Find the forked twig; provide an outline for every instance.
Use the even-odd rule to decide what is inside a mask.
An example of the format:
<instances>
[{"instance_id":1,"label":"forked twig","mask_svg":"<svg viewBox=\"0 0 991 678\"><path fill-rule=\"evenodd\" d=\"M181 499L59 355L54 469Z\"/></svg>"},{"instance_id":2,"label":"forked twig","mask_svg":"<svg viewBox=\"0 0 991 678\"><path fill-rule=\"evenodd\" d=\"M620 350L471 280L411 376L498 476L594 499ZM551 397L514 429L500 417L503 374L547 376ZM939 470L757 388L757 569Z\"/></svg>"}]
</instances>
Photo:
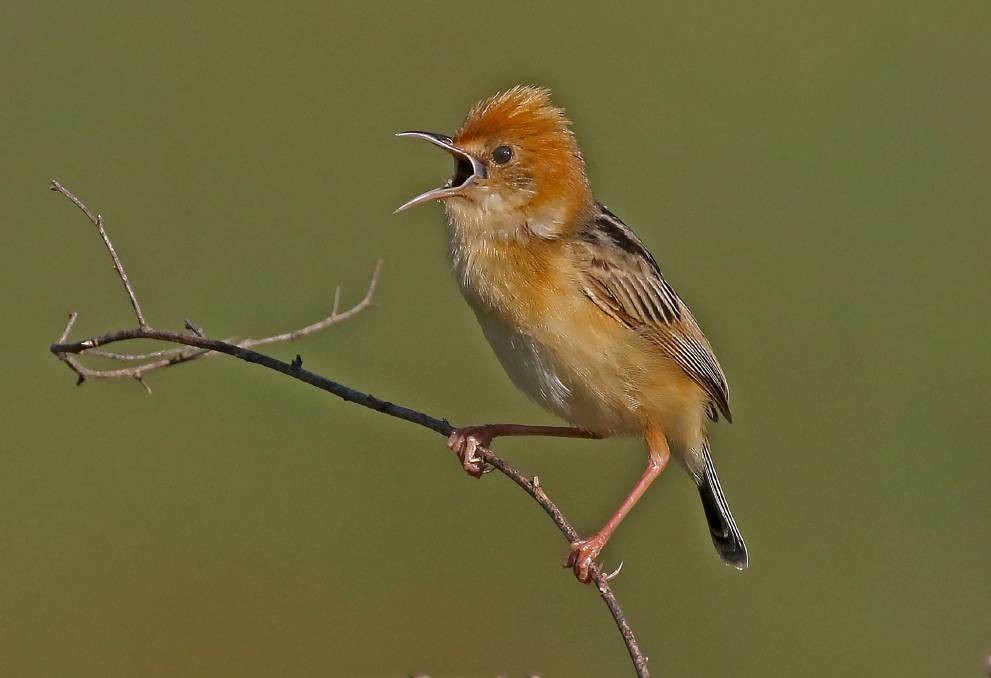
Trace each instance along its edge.
<instances>
[{"instance_id":1,"label":"forked twig","mask_svg":"<svg viewBox=\"0 0 991 678\"><path fill-rule=\"evenodd\" d=\"M77 359L70 356L59 356L77 375L79 384L88 379L135 379L150 393L150 389L143 376L152 371L218 355L218 353L196 348L180 347L139 354L122 353L92 349L86 352L86 356L104 358L126 363L140 362L139 365L110 369L98 369L87 366ZM324 330L338 323L346 321L373 305L373 299L382 270L382 261L378 260L375 265L365 294L361 300L345 311L339 311L341 292L340 285L336 288L330 313L321 319L305 327L271 336L238 340L231 338L224 341L245 348L292 341ZM53 179L51 189L62 194L78 207L97 228L113 260L115 270L123 283L138 321L139 328L151 329L145 320L135 293L115 248L107 233L100 215L96 215L76 196L58 181ZM187 319L185 327L195 334L203 335L196 325ZM69 320L75 322L75 313Z\"/></svg>"},{"instance_id":2,"label":"forked twig","mask_svg":"<svg viewBox=\"0 0 991 678\"><path fill-rule=\"evenodd\" d=\"M158 330L145 323L133 290L99 216L95 217L81 201L54 179L51 188L63 194L85 213L98 229L115 263L115 269L124 284L138 320L138 328L111 332L84 340L71 342L67 340L78 315L70 314L64 330L50 350L76 373L80 384L87 378L134 378L144 385L142 369L155 369L205 356L224 354L277 371L348 401L429 429L447 437L455 430L448 421L377 398L303 369L300 356L288 363L254 351L250 347L291 340L322 330L359 312L370 305L381 268L381 261L377 264L364 299L349 310L338 313L339 287L330 316L299 330L259 339L250 339L232 343L208 338L194 325L187 321L188 333ZM538 479L529 477L489 449L481 446L476 450L484 461L512 480L543 509L571 544L581 537L555 503L549 499ZM598 590L622 636L638 676L649 676L647 661L609 583L610 575L593 563L592 575ZM133 339L151 339L179 344L184 347L135 356L95 351L98 347ZM112 370L93 370L82 365L78 359L83 354L95 354L120 360L157 359L137 367Z\"/></svg>"}]
</instances>

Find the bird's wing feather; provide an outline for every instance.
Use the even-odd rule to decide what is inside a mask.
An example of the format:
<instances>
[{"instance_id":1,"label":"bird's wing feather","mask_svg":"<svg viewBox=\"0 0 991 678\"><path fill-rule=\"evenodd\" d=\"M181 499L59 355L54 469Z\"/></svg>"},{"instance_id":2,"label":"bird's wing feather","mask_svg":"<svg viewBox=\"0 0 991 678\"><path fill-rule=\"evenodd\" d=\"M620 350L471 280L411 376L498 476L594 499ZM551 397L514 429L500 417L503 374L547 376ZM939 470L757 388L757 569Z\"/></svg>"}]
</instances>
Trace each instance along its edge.
<instances>
[{"instance_id":1,"label":"bird's wing feather","mask_svg":"<svg viewBox=\"0 0 991 678\"><path fill-rule=\"evenodd\" d=\"M653 257L632 230L603 206L597 205L599 212L582 230L576 242L576 254L580 259L581 283L585 293L599 308L622 324L641 333L654 341L664 354L681 367L711 397L710 417L715 418L716 406L730 422L728 384L712 349L691 313L663 277Z\"/></svg>"}]
</instances>

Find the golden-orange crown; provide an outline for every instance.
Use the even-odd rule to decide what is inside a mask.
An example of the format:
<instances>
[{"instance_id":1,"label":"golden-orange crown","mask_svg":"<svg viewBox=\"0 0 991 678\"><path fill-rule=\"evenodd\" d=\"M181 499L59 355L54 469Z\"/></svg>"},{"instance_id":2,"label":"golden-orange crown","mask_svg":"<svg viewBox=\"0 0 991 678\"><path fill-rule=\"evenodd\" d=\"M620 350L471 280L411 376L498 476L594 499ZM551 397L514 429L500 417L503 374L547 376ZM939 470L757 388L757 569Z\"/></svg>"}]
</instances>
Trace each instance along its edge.
<instances>
[{"instance_id":1,"label":"golden-orange crown","mask_svg":"<svg viewBox=\"0 0 991 678\"><path fill-rule=\"evenodd\" d=\"M479 102L471 109L465 121L454 137L454 143L460 147L470 149L492 149L505 143L514 146L518 166L533 178L536 191L535 203L562 201L584 204L591 202L591 194L585 172L585 164L564 111L550 102L550 90L540 87L519 85Z\"/></svg>"}]
</instances>

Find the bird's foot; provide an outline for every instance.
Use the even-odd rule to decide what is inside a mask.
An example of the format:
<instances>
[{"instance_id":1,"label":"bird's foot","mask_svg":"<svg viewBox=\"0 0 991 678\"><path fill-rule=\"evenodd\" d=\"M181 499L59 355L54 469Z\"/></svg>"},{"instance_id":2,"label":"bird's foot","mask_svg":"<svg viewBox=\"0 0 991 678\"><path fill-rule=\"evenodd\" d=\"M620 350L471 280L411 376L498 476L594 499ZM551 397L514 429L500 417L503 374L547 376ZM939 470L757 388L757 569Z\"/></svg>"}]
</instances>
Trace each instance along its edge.
<instances>
[{"instance_id":1,"label":"bird's foot","mask_svg":"<svg viewBox=\"0 0 991 678\"><path fill-rule=\"evenodd\" d=\"M564 566L572 568L578 580L586 585L592 581L592 567L608 540L606 536L597 533L589 538L573 542L570 546L571 550Z\"/></svg>"},{"instance_id":2,"label":"bird's foot","mask_svg":"<svg viewBox=\"0 0 991 678\"><path fill-rule=\"evenodd\" d=\"M486 471L486 464L478 452L478 447L488 447L494 437L490 427L486 426L471 426L456 429L450 434L447 445L458 457L461 461L465 471L470 475L479 479Z\"/></svg>"}]
</instances>

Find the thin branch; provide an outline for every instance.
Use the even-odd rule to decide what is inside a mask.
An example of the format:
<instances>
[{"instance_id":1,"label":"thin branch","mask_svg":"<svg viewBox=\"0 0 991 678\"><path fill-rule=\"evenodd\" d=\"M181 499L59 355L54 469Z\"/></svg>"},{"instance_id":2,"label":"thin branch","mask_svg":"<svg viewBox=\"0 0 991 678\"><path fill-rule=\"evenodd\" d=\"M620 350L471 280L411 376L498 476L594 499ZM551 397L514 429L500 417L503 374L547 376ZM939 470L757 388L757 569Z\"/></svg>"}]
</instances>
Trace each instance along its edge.
<instances>
[{"instance_id":1,"label":"thin branch","mask_svg":"<svg viewBox=\"0 0 991 678\"><path fill-rule=\"evenodd\" d=\"M152 392L152 390L143 377L139 376L135 379L146 391L150 395Z\"/></svg>"},{"instance_id":2,"label":"thin branch","mask_svg":"<svg viewBox=\"0 0 991 678\"><path fill-rule=\"evenodd\" d=\"M381 268L381 260L377 264L364 299L351 309L338 314L339 288L336 294L333 309L327 318L299 330L261 339L248 339L235 344L208 338L194 325L187 320L187 327L193 334L153 329L145 323L134 295L99 217L94 218L88 208L70 192L53 180L52 187L75 203L98 227L115 262L115 266L131 298L139 323L139 328L111 332L85 340L69 342L68 337L77 317L76 313L71 314L64 330L49 350L78 374L78 384L90 377L136 379L147 388L142 379L143 371L191 360L203 356L223 354L276 371L337 396L344 400L426 428L447 438L455 428L446 420L378 398L303 369L300 355L289 364L248 348L280 341L289 341L323 329L364 309L371 303ZM168 353L161 360L136 367L116 370L91 370L79 363L78 356L101 346L134 339L158 340L183 345L174 353ZM485 462L513 481L543 509L570 543L580 540L580 535L554 502L550 500L536 477L531 478L486 447L479 447L477 451ZM593 563L592 574L598 590L622 636L638 676L649 676L647 661L609 583L610 576ZM119 355L103 351L104 357Z\"/></svg>"},{"instance_id":3,"label":"thin branch","mask_svg":"<svg viewBox=\"0 0 991 678\"><path fill-rule=\"evenodd\" d=\"M78 313L73 312L68 315L67 323L62 333L56 341L58 343L65 342L73 327L78 317Z\"/></svg>"},{"instance_id":4,"label":"thin branch","mask_svg":"<svg viewBox=\"0 0 991 678\"><path fill-rule=\"evenodd\" d=\"M295 340L323 330L335 324L349 319L373 305L372 300L377 287L383 264L380 258L376 263L364 297L356 304L346 311L338 312L341 290L340 285L336 288L332 310L328 316L321 320L305 327L292 331L268 337L253 339L245 339L237 344L245 348Z\"/></svg>"},{"instance_id":5,"label":"thin branch","mask_svg":"<svg viewBox=\"0 0 991 678\"><path fill-rule=\"evenodd\" d=\"M96 227L102 239L112 258L115 269L124 286L137 319L139 326L143 328L148 326L146 322L131 283L112 243L104 227L102 215L95 215L72 193L56 180L51 179L51 190L61 193L80 209Z\"/></svg>"},{"instance_id":6,"label":"thin branch","mask_svg":"<svg viewBox=\"0 0 991 678\"><path fill-rule=\"evenodd\" d=\"M180 348L172 348L140 354L119 353L115 352L98 350L93 350L86 353L87 357L97 357L110 359L123 362L136 362L171 356L180 353L186 349Z\"/></svg>"},{"instance_id":7,"label":"thin branch","mask_svg":"<svg viewBox=\"0 0 991 678\"><path fill-rule=\"evenodd\" d=\"M85 352L85 356L106 358L124 362L142 362L143 364L131 367L112 369L95 369L74 361L74 369L85 379L116 379L131 378L140 380L148 372L205 358L216 357L217 353L203 350L186 348L177 348L138 354L130 354L92 349ZM383 263L381 259L376 262L364 297L352 307L342 312L338 311L340 292L339 285L335 297L334 307L330 314L322 319L303 328L267 337L249 338L237 341L229 338L226 342L245 348L283 342L293 341L324 330L336 324L349 320L359 313L373 306L373 299L381 274ZM187 325L187 329L196 333L195 325Z\"/></svg>"}]
</instances>

